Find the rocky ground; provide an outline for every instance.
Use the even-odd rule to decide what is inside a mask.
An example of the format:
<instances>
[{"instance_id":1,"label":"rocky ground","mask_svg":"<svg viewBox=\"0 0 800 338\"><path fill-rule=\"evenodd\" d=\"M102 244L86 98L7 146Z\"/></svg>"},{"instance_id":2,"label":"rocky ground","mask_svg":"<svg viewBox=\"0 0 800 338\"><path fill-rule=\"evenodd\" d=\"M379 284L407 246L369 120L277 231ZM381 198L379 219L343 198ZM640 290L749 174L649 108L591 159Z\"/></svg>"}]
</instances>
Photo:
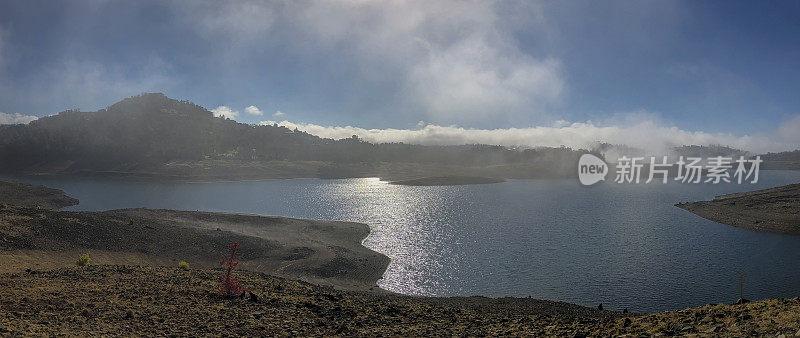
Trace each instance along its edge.
<instances>
[{"instance_id":1,"label":"rocky ground","mask_svg":"<svg viewBox=\"0 0 800 338\"><path fill-rule=\"evenodd\" d=\"M37 207L52 209L58 209L79 204L77 199L67 196L62 190L36 185L14 182L0 180L0 203L13 204L23 206Z\"/></svg>"},{"instance_id":2,"label":"rocky ground","mask_svg":"<svg viewBox=\"0 0 800 338\"><path fill-rule=\"evenodd\" d=\"M183 259L198 267L216 267L227 245L237 241L241 244L244 257L251 270L354 290L370 290L382 275L389 262L388 258L361 245L361 240L369 234L367 225L348 222L322 221L223 213L142 209L127 209L98 212L75 212L6 205L0 208L0 272L12 272L32 268L45 269L72 265L80 253L87 252L102 259L103 264L150 265L174 265Z\"/></svg>"},{"instance_id":3,"label":"rocky ground","mask_svg":"<svg viewBox=\"0 0 800 338\"><path fill-rule=\"evenodd\" d=\"M169 335L192 336L201 335L356 336L505 335L547 336L640 336L645 335L758 336L800 335L800 299L778 299L739 305L714 305L680 311L645 315L629 315L550 302L549 306L542 306L543 301L519 299L510 302L479 298L464 299L428 298L424 301L414 297L338 290L246 271L236 272L239 279L249 290L244 298L226 299L216 294L218 270L187 270L166 267L91 266L54 269L49 271L31 271L0 275L0 335ZM551 311L564 306L570 311ZM485 301L486 306L471 306Z\"/></svg>"},{"instance_id":4,"label":"rocky ground","mask_svg":"<svg viewBox=\"0 0 800 338\"><path fill-rule=\"evenodd\" d=\"M787 234L800 235L800 183L768 189L717 196L714 200L675 204L679 207L694 213L702 217L716 222L757 231Z\"/></svg>"}]
</instances>

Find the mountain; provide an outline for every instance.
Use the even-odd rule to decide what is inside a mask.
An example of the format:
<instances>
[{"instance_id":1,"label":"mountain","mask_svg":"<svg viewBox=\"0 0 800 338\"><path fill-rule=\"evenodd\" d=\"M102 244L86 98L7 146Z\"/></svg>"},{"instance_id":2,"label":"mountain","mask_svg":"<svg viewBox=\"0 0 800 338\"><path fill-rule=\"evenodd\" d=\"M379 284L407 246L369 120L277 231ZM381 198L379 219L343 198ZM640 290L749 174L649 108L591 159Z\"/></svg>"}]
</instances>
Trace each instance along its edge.
<instances>
[{"instance_id":1,"label":"mountain","mask_svg":"<svg viewBox=\"0 0 800 338\"><path fill-rule=\"evenodd\" d=\"M510 178L525 177L572 177L579 152L568 148L543 148L516 150L500 146L478 145L450 146L423 146L398 143L372 144L354 137L339 140L325 139L303 132L279 126L250 125L215 116L209 110L188 101L174 100L160 93L147 93L125 99L106 108L93 112L69 110L22 125L0 125L0 171L8 173L83 174L113 173L140 176L160 176L221 178L228 176L255 178L284 177L354 177L375 176L391 178L414 178L426 175L496 176Z\"/></svg>"},{"instance_id":2,"label":"mountain","mask_svg":"<svg viewBox=\"0 0 800 338\"><path fill-rule=\"evenodd\" d=\"M0 131L0 156L14 161L4 161L3 169L20 169L66 162L74 169L107 169L126 164L154 164L176 159L195 160L211 157L240 157L244 156L268 158L283 155L281 150L301 144L320 142L318 138L302 133L292 133L285 128L266 126L252 126L225 119L214 117L211 112L190 102L170 99L161 93L136 96L123 100L105 109L94 112L66 111L34 121L27 125L4 126ZM260 150L257 155L253 149Z\"/></svg>"}]
</instances>

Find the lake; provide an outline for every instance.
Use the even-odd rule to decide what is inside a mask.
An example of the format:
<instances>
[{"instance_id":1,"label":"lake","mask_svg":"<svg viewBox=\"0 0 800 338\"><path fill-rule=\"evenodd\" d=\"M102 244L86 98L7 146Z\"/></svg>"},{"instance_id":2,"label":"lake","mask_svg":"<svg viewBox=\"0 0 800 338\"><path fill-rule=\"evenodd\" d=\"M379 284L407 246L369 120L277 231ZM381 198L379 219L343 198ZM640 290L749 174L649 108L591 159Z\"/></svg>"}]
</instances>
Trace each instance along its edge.
<instances>
[{"instance_id":1,"label":"lake","mask_svg":"<svg viewBox=\"0 0 800 338\"><path fill-rule=\"evenodd\" d=\"M745 297L751 299L800 296L800 236L760 233L713 223L672 205L678 202L710 199L719 194L752 190L800 182L800 171L762 171L759 184L618 184L608 181L592 187L581 187L576 180L515 180L487 185L432 187L394 186L373 178L332 180L304 179L243 182L190 183L145 182L101 179L38 177L10 177L18 180L62 189L82 202L69 210L100 210L137 207L236 212L304 218L346 220L369 224L372 231L363 244L390 257L391 263L379 285L385 289L405 294L439 296L471 295L531 297L595 306L602 302L606 309L641 311L675 310L709 303L734 302L738 297L738 276L746 272Z\"/></svg>"}]
</instances>

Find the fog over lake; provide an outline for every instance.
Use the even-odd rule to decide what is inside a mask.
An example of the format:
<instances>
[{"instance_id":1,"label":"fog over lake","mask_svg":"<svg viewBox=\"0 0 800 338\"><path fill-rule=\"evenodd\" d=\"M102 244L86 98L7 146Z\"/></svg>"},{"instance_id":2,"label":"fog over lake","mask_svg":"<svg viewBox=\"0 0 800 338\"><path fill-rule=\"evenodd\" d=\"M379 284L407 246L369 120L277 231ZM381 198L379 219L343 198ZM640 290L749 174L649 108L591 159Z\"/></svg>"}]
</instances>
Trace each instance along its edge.
<instances>
[{"instance_id":1,"label":"fog over lake","mask_svg":"<svg viewBox=\"0 0 800 338\"><path fill-rule=\"evenodd\" d=\"M705 200L720 194L752 190L800 182L799 171L762 171L758 184L617 184L609 181L590 187L580 186L576 180L510 180L499 184L437 187L396 186L372 178L331 180L305 179L241 182L175 183L51 177L9 177L16 180L56 187L79 199L81 204L69 210L100 210L137 207L236 212L304 218L346 220L369 224L372 232L363 244L390 257L392 261L379 286L388 290L406 294L438 296L470 295L531 297L577 303L593 307L602 302L606 309L645 311L673 310L710 303L734 302L738 297L738 275L746 272L745 298L795 297L800 291L800 237L749 231L711 222L672 205L678 202Z\"/></svg>"}]
</instances>

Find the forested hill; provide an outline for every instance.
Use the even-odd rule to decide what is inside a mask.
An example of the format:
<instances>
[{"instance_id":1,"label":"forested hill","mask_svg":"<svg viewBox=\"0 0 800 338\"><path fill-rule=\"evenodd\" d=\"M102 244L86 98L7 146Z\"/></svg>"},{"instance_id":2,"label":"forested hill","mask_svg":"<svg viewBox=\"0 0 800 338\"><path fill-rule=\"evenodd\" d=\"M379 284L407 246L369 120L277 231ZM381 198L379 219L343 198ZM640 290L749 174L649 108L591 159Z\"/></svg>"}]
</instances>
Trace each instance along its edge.
<instances>
[{"instance_id":1,"label":"forested hill","mask_svg":"<svg viewBox=\"0 0 800 338\"><path fill-rule=\"evenodd\" d=\"M268 159L292 157L287 151L322 142L319 138L303 133L294 133L284 128L268 126L254 126L214 117L212 113L204 108L189 102L173 100L162 94L145 94L123 100L105 109L95 112L66 111L34 121L27 125L3 126L0 130L0 152L2 156L4 169L20 169L46 165L62 164L88 168L106 169L122 163L152 164L176 159L193 160L217 156L256 157Z\"/></svg>"},{"instance_id":2,"label":"forested hill","mask_svg":"<svg viewBox=\"0 0 800 338\"><path fill-rule=\"evenodd\" d=\"M480 167L515 164L547 164L547 169L556 172L573 168L579 153L568 148L543 148L520 151L499 146L474 145L456 146L423 146L403 144L373 144L354 138L339 140L325 139L285 127L242 124L232 120L216 117L208 110L190 102L171 99L160 93L149 93L125 99L104 109L94 112L66 111L34 121L26 125L0 125L0 170L7 172L42 173L60 173L96 171L119 171L158 170L167 162L228 161L270 162L275 161L314 161L336 165L388 163L404 163ZM563 163L565 168L559 168L558 163Z\"/></svg>"}]
</instances>

